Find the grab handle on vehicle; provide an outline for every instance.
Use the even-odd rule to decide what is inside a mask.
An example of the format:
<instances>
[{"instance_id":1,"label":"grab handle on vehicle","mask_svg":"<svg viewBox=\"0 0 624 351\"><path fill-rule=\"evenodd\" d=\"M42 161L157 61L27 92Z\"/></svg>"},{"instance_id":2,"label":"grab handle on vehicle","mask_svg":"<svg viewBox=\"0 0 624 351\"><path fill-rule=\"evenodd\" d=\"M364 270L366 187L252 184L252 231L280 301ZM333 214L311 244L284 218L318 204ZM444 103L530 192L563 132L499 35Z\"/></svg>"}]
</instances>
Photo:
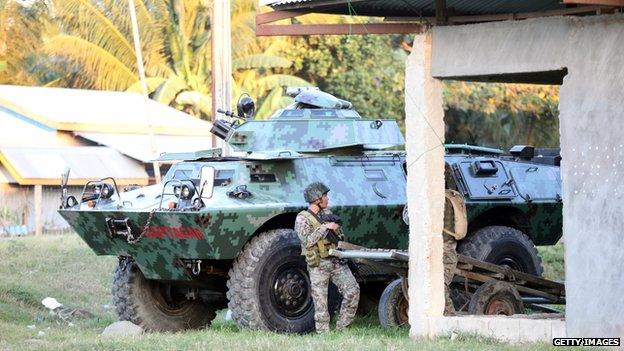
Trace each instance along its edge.
<instances>
[{"instance_id":1,"label":"grab handle on vehicle","mask_svg":"<svg viewBox=\"0 0 624 351\"><path fill-rule=\"evenodd\" d=\"M107 232L111 238L115 236L120 236L128 238L129 237L133 237L132 231L129 218L118 219L111 217L107 217L105 220Z\"/></svg>"}]
</instances>

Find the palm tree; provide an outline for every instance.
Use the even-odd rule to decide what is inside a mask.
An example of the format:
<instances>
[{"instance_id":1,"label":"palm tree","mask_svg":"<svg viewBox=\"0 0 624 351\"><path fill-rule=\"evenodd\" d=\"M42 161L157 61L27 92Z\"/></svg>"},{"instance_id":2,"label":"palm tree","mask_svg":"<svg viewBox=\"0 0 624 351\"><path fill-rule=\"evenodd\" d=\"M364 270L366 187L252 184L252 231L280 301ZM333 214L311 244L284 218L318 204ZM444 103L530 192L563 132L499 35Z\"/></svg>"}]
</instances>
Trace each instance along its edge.
<instances>
[{"instance_id":1,"label":"palm tree","mask_svg":"<svg viewBox=\"0 0 624 351\"><path fill-rule=\"evenodd\" d=\"M36 70L38 63L36 52L42 46L44 38L53 32L53 26L51 25L47 7L45 2L23 2L0 0L0 84L34 85L39 83Z\"/></svg>"},{"instance_id":2,"label":"palm tree","mask_svg":"<svg viewBox=\"0 0 624 351\"><path fill-rule=\"evenodd\" d=\"M185 6L174 6L169 10L173 16L167 28L167 48L172 49L168 53L169 63L173 68L173 74L154 88L154 99L161 103L191 110L195 114L208 117L211 113L210 78L210 30L207 20L209 16L209 8L197 0L185 2ZM288 44L285 39L259 40L255 38L255 18L256 10L255 1L242 0L232 2L232 16L231 20L233 51L233 94L237 96L246 92L259 101L258 118L265 118L271 110L285 106L293 100L283 95L283 87L291 85L310 85L306 81L290 75L273 73L274 71L288 67L293 63L275 54L278 50ZM131 90L139 88L135 86Z\"/></svg>"},{"instance_id":3,"label":"palm tree","mask_svg":"<svg viewBox=\"0 0 624 351\"><path fill-rule=\"evenodd\" d=\"M87 0L61 0L54 3L56 14L56 22L59 27L59 33L46 40L42 51L55 61L69 63L74 67L70 70L58 68L66 74L55 83L59 86L108 90L124 90L139 80L136 65L136 58L132 41L128 10L126 3L112 0L93 1ZM164 53L164 42L160 33L165 24L163 11L166 7L164 1L156 0L152 2L137 1L137 15L141 25L140 31L147 75L153 77L166 76L170 71Z\"/></svg>"},{"instance_id":4,"label":"palm tree","mask_svg":"<svg viewBox=\"0 0 624 351\"><path fill-rule=\"evenodd\" d=\"M1 26L7 45L0 44L0 77L10 76L24 84L41 84L77 88L138 91L139 85L127 3L113 0L57 0L51 9L40 9L52 20L46 28L47 35L41 35L42 30L34 31L26 39L23 28L43 28L42 16L18 17L15 12L22 9L15 7L0 13L0 21L9 14L14 18L24 18L20 28L21 38L9 33L9 26ZM150 94L156 101L183 109L206 118L211 114L210 79L210 12L211 0L138 0L136 4L143 53ZM270 110L284 106L290 99L283 96L282 87L288 85L310 85L306 81L281 72L292 63L275 54L289 43L284 39L255 39L255 22L256 6L254 0L238 0L232 2L234 94L247 93L259 100L258 116L266 116ZM27 62L25 53L38 53L47 59L43 71L55 73L44 76L16 74L17 70L7 62Z\"/></svg>"}]
</instances>

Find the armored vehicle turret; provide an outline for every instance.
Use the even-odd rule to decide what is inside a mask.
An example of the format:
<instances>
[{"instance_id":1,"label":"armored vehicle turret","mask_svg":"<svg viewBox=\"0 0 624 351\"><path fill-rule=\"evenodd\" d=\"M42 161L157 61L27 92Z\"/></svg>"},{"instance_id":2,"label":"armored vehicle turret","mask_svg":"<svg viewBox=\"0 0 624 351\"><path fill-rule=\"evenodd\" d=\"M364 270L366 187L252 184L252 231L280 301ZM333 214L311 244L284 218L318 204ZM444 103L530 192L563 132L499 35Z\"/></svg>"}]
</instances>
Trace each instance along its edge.
<instances>
[{"instance_id":1,"label":"armored vehicle turret","mask_svg":"<svg viewBox=\"0 0 624 351\"><path fill-rule=\"evenodd\" d=\"M231 119L216 121L212 132L228 143L233 151L227 157L218 149L179 154L163 154L160 161L175 161L160 184L120 192L113 179L96 180L86 184L80 198L65 197L59 212L96 254L119 256L119 264L114 275L113 300L120 319L129 320L151 330L178 330L209 325L218 309L228 307L239 327L301 333L314 330L313 308L307 271L297 236L293 229L297 213L306 208L302 190L311 182L321 181L330 186L332 211L342 218L342 225L349 242L366 247L407 249L408 228L401 218L406 200L406 156L404 151L385 150L405 143L397 124L394 120L362 119L350 103L314 89L290 89L295 102L266 120L253 120L254 105L248 98L240 99L237 113L223 112ZM469 214L469 234L458 249L466 255L538 275L543 271L535 246L555 244L561 236L561 188L557 154L521 146L508 155L499 150L461 145L448 145L447 150L447 185L464 193ZM372 267L353 267L362 289L362 308L371 307L393 275Z\"/></svg>"}]
</instances>

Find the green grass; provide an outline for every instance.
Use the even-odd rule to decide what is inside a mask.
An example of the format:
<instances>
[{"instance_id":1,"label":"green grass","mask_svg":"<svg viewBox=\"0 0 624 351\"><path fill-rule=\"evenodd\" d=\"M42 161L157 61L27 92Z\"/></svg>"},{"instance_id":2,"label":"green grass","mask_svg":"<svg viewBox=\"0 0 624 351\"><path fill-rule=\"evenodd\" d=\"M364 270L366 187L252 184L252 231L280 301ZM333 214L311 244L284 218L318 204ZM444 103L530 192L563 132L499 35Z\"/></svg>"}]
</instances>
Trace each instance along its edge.
<instances>
[{"instance_id":1,"label":"green grass","mask_svg":"<svg viewBox=\"0 0 624 351\"><path fill-rule=\"evenodd\" d=\"M561 239L560 242L553 246L544 246L538 247L539 254L542 259L542 263L544 267L544 277L552 280L559 281L563 282L565 280L564 251L564 245Z\"/></svg>"},{"instance_id":2,"label":"green grass","mask_svg":"<svg viewBox=\"0 0 624 351\"><path fill-rule=\"evenodd\" d=\"M0 350L71 350L75 349L94 350L164 350L325 350L543 350L552 349L548 344L535 344L511 346L488 339L469 335L460 335L454 341L447 337L442 337L432 340L411 340L406 329L385 330L379 327L374 317L357 319L354 325L346 332L300 336L243 330L239 330L233 322L225 320L221 312L210 328L173 334L161 333L149 333L136 337L105 339L100 336L101 331L116 319L112 309L110 294L112 273L117 261L114 257L98 257L75 235L42 236L10 239L0 238ZM39 301L48 296L56 298L67 307L84 309L94 314L94 318L73 320L74 327L51 316ZM561 257L562 248L545 249L547 254L544 260L547 272L562 272ZM39 331L43 332L44 336L38 336Z\"/></svg>"}]
</instances>

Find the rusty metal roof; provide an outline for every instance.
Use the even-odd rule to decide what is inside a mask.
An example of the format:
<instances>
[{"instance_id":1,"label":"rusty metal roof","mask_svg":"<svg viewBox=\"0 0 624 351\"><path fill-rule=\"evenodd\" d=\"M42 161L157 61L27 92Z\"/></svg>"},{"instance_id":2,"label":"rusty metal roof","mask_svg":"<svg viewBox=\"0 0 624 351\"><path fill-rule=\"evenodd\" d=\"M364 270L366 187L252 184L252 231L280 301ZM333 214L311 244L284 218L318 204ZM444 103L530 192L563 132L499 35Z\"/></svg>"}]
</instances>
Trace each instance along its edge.
<instances>
[{"instance_id":1,"label":"rusty metal roof","mask_svg":"<svg viewBox=\"0 0 624 351\"><path fill-rule=\"evenodd\" d=\"M385 17L434 17L436 8L435 1L429 0L345 0L341 1L331 0L264 0L259 3L271 7L275 10L298 10L311 11L317 13ZM566 9L566 5L557 0L446 0L446 5L449 10L449 16L465 16L537 12Z\"/></svg>"}]
</instances>

